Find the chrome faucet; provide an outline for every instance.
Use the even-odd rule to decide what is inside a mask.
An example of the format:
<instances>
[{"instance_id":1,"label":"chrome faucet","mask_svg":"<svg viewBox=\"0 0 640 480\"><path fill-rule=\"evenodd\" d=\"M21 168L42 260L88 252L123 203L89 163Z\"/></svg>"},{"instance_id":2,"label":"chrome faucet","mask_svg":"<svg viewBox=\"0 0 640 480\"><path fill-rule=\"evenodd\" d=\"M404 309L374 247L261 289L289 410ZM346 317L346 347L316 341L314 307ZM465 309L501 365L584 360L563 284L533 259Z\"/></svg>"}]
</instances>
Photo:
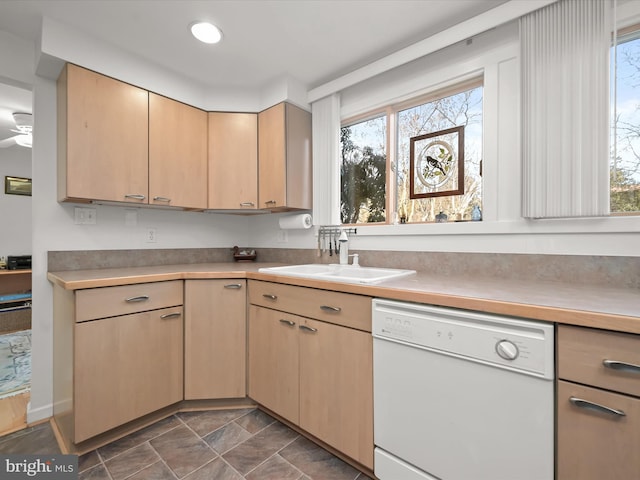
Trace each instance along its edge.
<instances>
[{"instance_id":1,"label":"chrome faucet","mask_svg":"<svg viewBox=\"0 0 640 480\"><path fill-rule=\"evenodd\" d=\"M349 257L353 257L353 266L359 266L359 255L355 254L349 255L348 250L348 245L349 241L345 231L342 230L338 240L339 242L339 261L340 265L349 265Z\"/></svg>"},{"instance_id":2,"label":"chrome faucet","mask_svg":"<svg viewBox=\"0 0 640 480\"><path fill-rule=\"evenodd\" d=\"M346 232L342 230L338 239L339 243L339 261L340 265L348 265L348 256L349 258L348 249L348 238Z\"/></svg>"}]
</instances>

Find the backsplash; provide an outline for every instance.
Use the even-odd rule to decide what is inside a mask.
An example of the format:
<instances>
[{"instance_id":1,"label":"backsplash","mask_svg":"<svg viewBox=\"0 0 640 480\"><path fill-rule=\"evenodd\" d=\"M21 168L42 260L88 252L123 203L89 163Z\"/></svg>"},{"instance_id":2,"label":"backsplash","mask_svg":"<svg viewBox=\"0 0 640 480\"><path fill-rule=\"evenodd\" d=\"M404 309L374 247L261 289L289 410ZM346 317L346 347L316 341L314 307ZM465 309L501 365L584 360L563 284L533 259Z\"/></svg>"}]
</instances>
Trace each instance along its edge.
<instances>
[{"instance_id":1,"label":"backsplash","mask_svg":"<svg viewBox=\"0 0 640 480\"><path fill-rule=\"evenodd\" d=\"M359 253L361 265L394 268L411 269L448 276L498 277L519 280L534 279L542 281L555 281L579 284L596 284L640 289L640 257L518 254L436 252L417 252L353 250L349 253ZM48 252L48 271L55 271L179 264L231 262L233 258L231 248L194 249L54 251ZM338 257L325 254L318 258L316 249L298 249L269 248L258 250L258 261L291 264L320 263L338 263Z\"/></svg>"}]
</instances>

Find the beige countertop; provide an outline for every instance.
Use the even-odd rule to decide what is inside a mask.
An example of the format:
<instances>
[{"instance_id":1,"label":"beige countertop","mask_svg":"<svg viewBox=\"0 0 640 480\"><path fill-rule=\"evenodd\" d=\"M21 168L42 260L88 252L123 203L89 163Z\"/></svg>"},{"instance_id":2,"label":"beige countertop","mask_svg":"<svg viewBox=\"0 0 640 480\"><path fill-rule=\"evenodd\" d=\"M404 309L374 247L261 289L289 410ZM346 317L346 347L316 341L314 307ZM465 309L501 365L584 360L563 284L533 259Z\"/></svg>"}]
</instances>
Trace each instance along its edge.
<instances>
[{"instance_id":1,"label":"beige countertop","mask_svg":"<svg viewBox=\"0 0 640 480\"><path fill-rule=\"evenodd\" d=\"M507 279L494 277L444 276L428 272L419 272L415 275L374 285L351 284L289 277L281 275L260 273L258 268L281 265L273 263L230 263L187 264L159 266L49 272L48 277L51 282L65 289L70 290L181 279L236 278L256 279L363 295L453 307L560 323L578 325L640 334L640 290L603 286Z\"/></svg>"}]
</instances>

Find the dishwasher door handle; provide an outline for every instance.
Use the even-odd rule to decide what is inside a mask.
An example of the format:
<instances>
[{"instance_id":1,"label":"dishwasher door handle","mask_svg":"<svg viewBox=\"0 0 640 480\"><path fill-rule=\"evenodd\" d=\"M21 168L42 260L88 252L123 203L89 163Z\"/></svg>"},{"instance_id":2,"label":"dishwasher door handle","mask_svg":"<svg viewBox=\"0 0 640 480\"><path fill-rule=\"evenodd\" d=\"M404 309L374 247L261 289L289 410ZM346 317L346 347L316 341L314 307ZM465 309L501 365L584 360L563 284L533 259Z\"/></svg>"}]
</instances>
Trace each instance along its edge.
<instances>
[{"instance_id":1,"label":"dishwasher door handle","mask_svg":"<svg viewBox=\"0 0 640 480\"><path fill-rule=\"evenodd\" d=\"M579 408L588 409L618 417L623 417L627 415L624 411L605 406L600 404L579 398L575 397L570 397L569 400L572 404Z\"/></svg>"}]
</instances>

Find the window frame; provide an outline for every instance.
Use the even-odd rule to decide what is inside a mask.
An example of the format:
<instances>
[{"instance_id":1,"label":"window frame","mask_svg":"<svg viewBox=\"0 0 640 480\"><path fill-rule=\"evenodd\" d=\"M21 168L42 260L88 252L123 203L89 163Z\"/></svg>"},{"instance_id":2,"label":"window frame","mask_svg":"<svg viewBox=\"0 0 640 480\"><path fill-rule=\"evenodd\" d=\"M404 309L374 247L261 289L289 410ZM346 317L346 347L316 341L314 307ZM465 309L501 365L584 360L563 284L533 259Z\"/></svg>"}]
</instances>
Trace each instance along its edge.
<instances>
[{"instance_id":1,"label":"window frame","mask_svg":"<svg viewBox=\"0 0 640 480\"><path fill-rule=\"evenodd\" d=\"M614 123L616 122L618 97L617 96L617 48L621 43L625 43L636 40L640 41L640 23L634 23L618 29L614 33L614 39L612 47L613 53L611 61L611 78L613 98L610 97L612 107L610 128L611 130L611 146L612 154L609 160L609 167L611 170L611 164L618 151L617 144L617 130ZM609 212L609 217L631 217L640 218L640 210L633 211ZM614 187L610 184L610 190Z\"/></svg>"},{"instance_id":2,"label":"window frame","mask_svg":"<svg viewBox=\"0 0 640 480\"><path fill-rule=\"evenodd\" d=\"M393 166L397 164L398 133L397 122L399 112L471 90L485 85L484 70L457 82L450 82L443 87L432 89L415 97L392 103L383 107L341 119L340 129L386 115L386 189L385 204L386 222L341 224L347 226L358 226L396 225L400 223L396 221L398 207L397 190L397 171ZM483 136L480 173L482 179L483 160L484 154L484 126L483 129ZM412 222L404 225L432 225L437 222ZM484 116L484 91L483 93L483 118Z\"/></svg>"}]
</instances>

